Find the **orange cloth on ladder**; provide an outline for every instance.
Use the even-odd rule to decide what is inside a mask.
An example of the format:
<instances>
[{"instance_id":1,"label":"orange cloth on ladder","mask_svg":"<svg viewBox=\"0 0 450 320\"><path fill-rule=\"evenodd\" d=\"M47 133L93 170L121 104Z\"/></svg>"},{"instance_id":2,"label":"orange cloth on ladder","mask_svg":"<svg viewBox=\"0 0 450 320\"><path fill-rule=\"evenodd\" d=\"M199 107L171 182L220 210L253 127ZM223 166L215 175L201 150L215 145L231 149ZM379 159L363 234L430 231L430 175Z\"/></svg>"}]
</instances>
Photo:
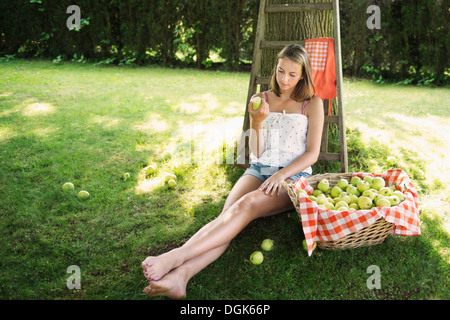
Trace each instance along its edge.
<instances>
[{"instance_id":1,"label":"orange cloth on ladder","mask_svg":"<svg viewBox=\"0 0 450 320\"><path fill-rule=\"evenodd\" d=\"M316 91L316 95L323 99L330 99L329 110L329 116L331 113L331 102L333 98L336 98L337 94L336 68L335 61L334 38L322 37L324 38L309 39L305 41L305 48L310 58L312 69L312 77Z\"/></svg>"}]
</instances>

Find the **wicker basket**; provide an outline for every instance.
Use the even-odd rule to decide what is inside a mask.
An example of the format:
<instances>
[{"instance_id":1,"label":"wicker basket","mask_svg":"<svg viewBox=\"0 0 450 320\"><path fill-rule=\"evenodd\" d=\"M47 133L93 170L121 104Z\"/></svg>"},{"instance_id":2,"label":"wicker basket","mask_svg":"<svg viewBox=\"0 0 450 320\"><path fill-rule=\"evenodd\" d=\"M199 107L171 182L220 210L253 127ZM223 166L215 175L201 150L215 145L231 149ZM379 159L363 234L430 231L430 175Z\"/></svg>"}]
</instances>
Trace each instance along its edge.
<instances>
[{"instance_id":1,"label":"wicker basket","mask_svg":"<svg viewBox=\"0 0 450 320\"><path fill-rule=\"evenodd\" d=\"M379 220L368 226L356 232L350 234L340 239L335 241L317 242L318 247L322 249L332 250L339 249L345 249L376 245L382 243L394 227L394 224L386 221L381 217ZM353 173L328 173L326 174L316 175L306 178L306 180L310 186L316 189L318 183L323 179L327 179L332 187L334 185L342 178L350 181ZM287 191L294 205L300 219L301 219L299 201L298 196L294 190L295 183L285 183L284 181L283 186Z\"/></svg>"}]
</instances>

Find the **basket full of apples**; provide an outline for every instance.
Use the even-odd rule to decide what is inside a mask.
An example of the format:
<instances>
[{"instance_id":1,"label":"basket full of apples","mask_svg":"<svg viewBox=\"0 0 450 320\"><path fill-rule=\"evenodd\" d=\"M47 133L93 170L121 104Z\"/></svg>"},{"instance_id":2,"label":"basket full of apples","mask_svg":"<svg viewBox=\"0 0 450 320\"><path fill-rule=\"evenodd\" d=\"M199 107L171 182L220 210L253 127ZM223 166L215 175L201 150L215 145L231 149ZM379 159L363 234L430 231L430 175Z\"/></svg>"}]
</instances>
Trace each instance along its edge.
<instances>
[{"instance_id":1,"label":"basket full of apples","mask_svg":"<svg viewBox=\"0 0 450 320\"><path fill-rule=\"evenodd\" d=\"M306 240L312 249L316 241L319 248L326 249L343 249L374 245L382 243L390 232L397 230L397 234L404 235L415 235L420 234L420 230L418 218L418 195L406 174L401 169L392 169L381 174L369 173L329 173L302 178L295 182L283 184L291 199L302 222Z\"/></svg>"}]
</instances>

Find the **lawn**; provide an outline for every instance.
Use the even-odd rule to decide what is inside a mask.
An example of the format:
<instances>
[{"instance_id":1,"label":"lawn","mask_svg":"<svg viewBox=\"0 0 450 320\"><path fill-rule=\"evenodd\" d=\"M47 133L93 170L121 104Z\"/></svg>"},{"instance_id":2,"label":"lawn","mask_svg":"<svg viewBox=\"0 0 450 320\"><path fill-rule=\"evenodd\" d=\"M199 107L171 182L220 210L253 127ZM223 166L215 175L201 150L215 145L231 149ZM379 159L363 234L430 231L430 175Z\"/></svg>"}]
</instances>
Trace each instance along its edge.
<instances>
[{"instance_id":1,"label":"lawn","mask_svg":"<svg viewBox=\"0 0 450 320\"><path fill-rule=\"evenodd\" d=\"M241 131L249 74L152 67L133 68L71 63L55 64L45 61L15 61L0 63L0 225L1 232L0 271L0 299L149 299L141 290L147 285L139 263L147 256L160 253L181 244L220 212L228 193L243 171L229 164L236 138ZM398 166L407 172L420 192L422 232L420 237L389 236L382 245L342 251L317 250L309 258L300 243L304 237L295 211L253 222L235 239L223 256L192 279L187 288L189 299L449 299L450 169L449 157L450 141L448 125L450 93L449 88L427 88L378 84L366 81L346 79L344 87L350 171L380 172ZM247 258L266 237L275 240L275 249L267 254L263 264L253 267ZM373 264L381 269L381 289L368 289L366 283L370 275L366 271ZM67 288L68 266L79 266L81 290ZM164 175L170 172L177 174L177 186L171 190L164 182ZM157 164L157 171L147 177L143 169L151 163ZM63 192L61 186L68 181L74 182L75 192ZM80 189L90 192L89 200L80 200L75 196ZM326 170L327 165L316 165L316 173ZM122 178L125 172L131 173L129 179Z\"/></svg>"}]
</instances>

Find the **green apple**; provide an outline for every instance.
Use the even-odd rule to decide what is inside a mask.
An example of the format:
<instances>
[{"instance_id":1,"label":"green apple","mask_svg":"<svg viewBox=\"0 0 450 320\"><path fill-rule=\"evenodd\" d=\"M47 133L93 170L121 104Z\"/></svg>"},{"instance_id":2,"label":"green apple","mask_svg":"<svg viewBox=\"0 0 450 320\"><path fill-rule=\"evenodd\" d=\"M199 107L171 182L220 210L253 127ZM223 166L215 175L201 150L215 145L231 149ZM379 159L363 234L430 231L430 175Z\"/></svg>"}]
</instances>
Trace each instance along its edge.
<instances>
[{"instance_id":1,"label":"green apple","mask_svg":"<svg viewBox=\"0 0 450 320\"><path fill-rule=\"evenodd\" d=\"M266 239L262 242L261 247L262 249L266 251L268 251L272 250L273 246L273 241L270 239Z\"/></svg>"},{"instance_id":2,"label":"green apple","mask_svg":"<svg viewBox=\"0 0 450 320\"><path fill-rule=\"evenodd\" d=\"M350 203L349 205L349 209L353 209L358 210L360 209L358 204L356 203Z\"/></svg>"},{"instance_id":3,"label":"green apple","mask_svg":"<svg viewBox=\"0 0 450 320\"><path fill-rule=\"evenodd\" d=\"M148 175L153 174L156 170L156 166L154 165L150 165L144 168L144 172Z\"/></svg>"},{"instance_id":4,"label":"green apple","mask_svg":"<svg viewBox=\"0 0 450 320\"><path fill-rule=\"evenodd\" d=\"M334 210L335 208L335 207L332 203L328 202L324 204L325 208L329 210Z\"/></svg>"},{"instance_id":5,"label":"green apple","mask_svg":"<svg viewBox=\"0 0 450 320\"><path fill-rule=\"evenodd\" d=\"M379 199L384 198L386 197L380 194L378 194L376 195L375 196L373 200L374 203L377 203Z\"/></svg>"},{"instance_id":6,"label":"green apple","mask_svg":"<svg viewBox=\"0 0 450 320\"><path fill-rule=\"evenodd\" d=\"M379 199L378 199L376 203L376 206L381 207L391 207L391 203L390 202L387 198L383 197Z\"/></svg>"},{"instance_id":7,"label":"green apple","mask_svg":"<svg viewBox=\"0 0 450 320\"><path fill-rule=\"evenodd\" d=\"M323 192L321 190L317 189L315 189L312 194L312 195L316 197L321 194L323 194Z\"/></svg>"},{"instance_id":8,"label":"green apple","mask_svg":"<svg viewBox=\"0 0 450 320\"><path fill-rule=\"evenodd\" d=\"M334 186L331 190L330 194L332 198L335 198L339 196L343 191L340 187L336 186Z\"/></svg>"},{"instance_id":9,"label":"green apple","mask_svg":"<svg viewBox=\"0 0 450 320\"><path fill-rule=\"evenodd\" d=\"M385 187L385 180L381 177L374 177L371 184L371 188L375 188L373 189L379 190L384 187Z\"/></svg>"},{"instance_id":10,"label":"green apple","mask_svg":"<svg viewBox=\"0 0 450 320\"><path fill-rule=\"evenodd\" d=\"M361 178L357 176L353 176L350 181L350 182L353 186L357 186L358 182L362 179Z\"/></svg>"},{"instance_id":11,"label":"green apple","mask_svg":"<svg viewBox=\"0 0 450 320\"><path fill-rule=\"evenodd\" d=\"M72 191L74 190L74 186L73 183L69 182L67 182L62 186L62 190L65 191Z\"/></svg>"},{"instance_id":12,"label":"green apple","mask_svg":"<svg viewBox=\"0 0 450 320\"><path fill-rule=\"evenodd\" d=\"M334 210L339 211L348 211L351 209L349 207L341 206L336 209Z\"/></svg>"},{"instance_id":13,"label":"green apple","mask_svg":"<svg viewBox=\"0 0 450 320\"><path fill-rule=\"evenodd\" d=\"M339 198L338 196L339 201L343 201L347 203L348 204L350 203L351 199L349 195L345 192L342 192L339 196Z\"/></svg>"},{"instance_id":14,"label":"green apple","mask_svg":"<svg viewBox=\"0 0 450 320\"><path fill-rule=\"evenodd\" d=\"M321 194L317 196L316 199L316 200L319 205L323 205L328 202L328 200L325 195L326 194Z\"/></svg>"},{"instance_id":15,"label":"green apple","mask_svg":"<svg viewBox=\"0 0 450 320\"><path fill-rule=\"evenodd\" d=\"M370 209L372 207L372 203L373 203L371 199L370 198L365 196L361 196L358 201L358 205L360 208L361 209Z\"/></svg>"},{"instance_id":16,"label":"green apple","mask_svg":"<svg viewBox=\"0 0 450 320\"><path fill-rule=\"evenodd\" d=\"M362 196L366 196L370 198L373 201L376 195L375 193L370 190L365 190L362 194Z\"/></svg>"},{"instance_id":17,"label":"green apple","mask_svg":"<svg viewBox=\"0 0 450 320\"><path fill-rule=\"evenodd\" d=\"M384 196L390 196L392 194L392 190L388 187L384 187L380 189L378 193Z\"/></svg>"},{"instance_id":18,"label":"green apple","mask_svg":"<svg viewBox=\"0 0 450 320\"><path fill-rule=\"evenodd\" d=\"M336 185L342 189L343 190L345 190L346 189L348 185L348 181L345 179L340 179L337 183Z\"/></svg>"},{"instance_id":19,"label":"green apple","mask_svg":"<svg viewBox=\"0 0 450 320\"><path fill-rule=\"evenodd\" d=\"M348 203L344 201L339 201L339 202L335 204L335 208L337 209L341 207L346 207L348 210L349 206Z\"/></svg>"},{"instance_id":20,"label":"green apple","mask_svg":"<svg viewBox=\"0 0 450 320\"><path fill-rule=\"evenodd\" d=\"M372 184L373 178L372 176L365 176L363 179L363 180L368 182L370 186L371 182Z\"/></svg>"},{"instance_id":21,"label":"green apple","mask_svg":"<svg viewBox=\"0 0 450 320\"><path fill-rule=\"evenodd\" d=\"M90 194L86 191L83 190L78 193L78 198L84 200L84 199L88 199L90 196Z\"/></svg>"},{"instance_id":22,"label":"green apple","mask_svg":"<svg viewBox=\"0 0 450 320\"><path fill-rule=\"evenodd\" d=\"M329 181L327 179L323 179L318 183L317 188L323 192L326 192L329 188Z\"/></svg>"},{"instance_id":23,"label":"green apple","mask_svg":"<svg viewBox=\"0 0 450 320\"><path fill-rule=\"evenodd\" d=\"M165 175L165 181L168 182L170 180L176 180L176 176L174 174L170 173L169 173Z\"/></svg>"},{"instance_id":24,"label":"green apple","mask_svg":"<svg viewBox=\"0 0 450 320\"><path fill-rule=\"evenodd\" d=\"M304 239L302 243L303 247L305 251L308 251L307 242L306 244L306 239ZM317 246L317 242L315 242L313 247L313 251Z\"/></svg>"},{"instance_id":25,"label":"green apple","mask_svg":"<svg viewBox=\"0 0 450 320\"><path fill-rule=\"evenodd\" d=\"M361 195L360 191L356 188L357 187L351 184L349 184L345 190L348 194L353 194L359 197Z\"/></svg>"},{"instance_id":26,"label":"green apple","mask_svg":"<svg viewBox=\"0 0 450 320\"><path fill-rule=\"evenodd\" d=\"M309 198L309 199L313 201L317 202L317 198L315 196L311 195L307 197Z\"/></svg>"},{"instance_id":27,"label":"green apple","mask_svg":"<svg viewBox=\"0 0 450 320\"><path fill-rule=\"evenodd\" d=\"M298 189L300 190L297 190L296 194L297 192L297 196L298 195L301 193L305 195L308 195L306 191L302 189Z\"/></svg>"},{"instance_id":28,"label":"green apple","mask_svg":"<svg viewBox=\"0 0 450 320\"><path fill-rule=\"evenodd\" d=\"M362 193L366 190L370 189L370 185L367 181L363 180L360 180L357 184L357 189Z\"/></svg>"},{"instance_id":29,"label":"green apple","mask_svg":"<svg viewBox=\"0 0 450 320\"><path fill-rule=\"evenodd\" d=\"M170 180L167 182L169 187L172 188L174 188L177 184L175 180Z\"/></svg>"},{"instance_id":30,"label":"green apple","mask_svg":"<svg viewBox=\"0 0 450 320\"><path fill-rule=\"evenodd\" d=\"M263 100L259 97L254 97L256 98L251 99L252 105L253 110L258 110L261 105L262 101Z\"/></svg>"},{"instance_id":31,"label":"green apple","mask_svg":"<svg viewBox=\"0 0 450 320\"><path fill-rule=\"evenodd\" d=\"M386 198L390 201L391 205L391 206L395 206L399 204L400 202L399 198L397 196L393 195L389 196Z\"/></svg>"},{"instance_id":32,"label":"green apple","mask_svg":"<svg viewBox=\"0 0 450 320\"><path fill-rule=\"evenodd\" d=\"M359 197L353 194L351 194L349 195L350 199L350 203L349 204L355 203L356 204L358 203Z\"/></svg>"},{"instance_id":33,"label":"green apple","mask_svg":"<svg viewBox=\"0 0 450 320\"><path fill-rule=\"evenodd\" d=\"M394 191L392 195L394 195L398 197L401 203L402 200L403 202L405 198L405 195L399 190L395 190L397 191Z\"/></svg>"},{"instance_id":34,"label":"green apple","mask_svg":"<svg viewBox=\"0 0 450 320\"><path fill-rule=\"evenodd\" d=\"M125 173L124 174L124 179L125 181L130 178L130 174L127 172Z\"/></svg>"},{"instance_id":35,"label":"green apple","mask_svg":"<svg viewBox=\"0 0 450 320\"><path fill-rule=\"evenodd\" d=\"M261 264L263 262L264 258L262 252L258 251L254 251L250 256L250 260L252 264L257 265Z\"/></svg>"}]
</instances>

